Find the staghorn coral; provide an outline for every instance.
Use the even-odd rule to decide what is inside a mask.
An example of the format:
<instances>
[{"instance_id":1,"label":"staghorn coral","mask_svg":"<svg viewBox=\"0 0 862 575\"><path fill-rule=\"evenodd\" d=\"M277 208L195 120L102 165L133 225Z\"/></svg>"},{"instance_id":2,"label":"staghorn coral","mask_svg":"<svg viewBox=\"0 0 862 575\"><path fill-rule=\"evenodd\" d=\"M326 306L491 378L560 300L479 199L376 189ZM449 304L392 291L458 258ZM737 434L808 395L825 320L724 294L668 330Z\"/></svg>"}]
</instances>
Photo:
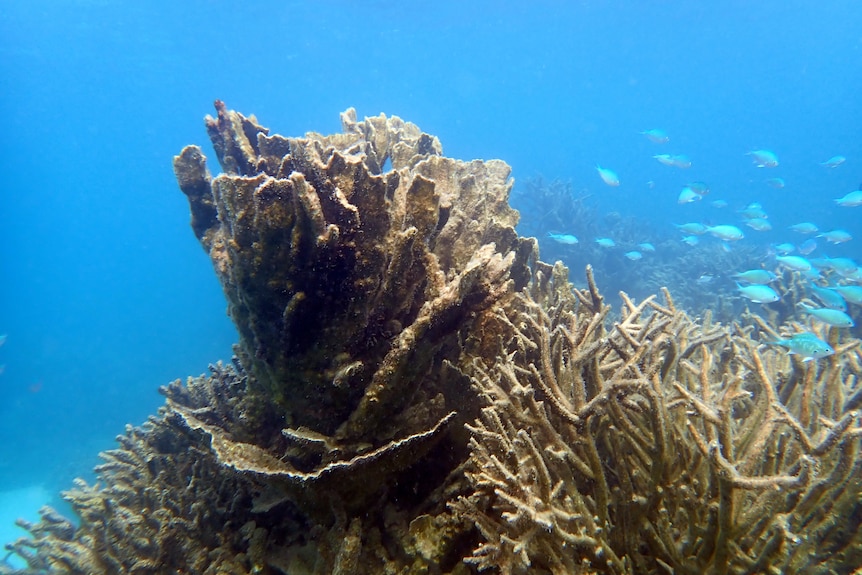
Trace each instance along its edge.
<instances>
[{"instance_id":1,"label":"staghorn coral","mask_svg":"<svg viewBox=\"0 0 862 575\"><path fill-rule=\"evenodd\" d=\"M200 149L188 146L174 161L177 178L191 205L193 230L212 259L242 338L232 366L212 365L210 375L161 388L168 400L157 416L119 437L120 448L104 453L96 486L81 482L64 494L80 518L79 527L46 507L37 524L22 524L32 535L6 546L29 564L22 574L75 573L460 574L492 569L504 573L847 573L861 561L859 451L862 359L857 340L842 341L836 329L824 335L839 352L831 359L804 363L753 340L756 329L772 340L776 331L753 315L745 328L693 321L669 299L664 306L651 297L636 305L625 293L619 318L614 320L588 269L586 290L572 290L565 267L537 261L536 244L513 233L516 214L507 206L509 168L501 162L460 162L442 157L439 141L397 118L356 119L352 110L342 115L344 134L283 138L217 103L218 116L206 122L224 173L211 179Z\"/></svg>"},{"instance_id":2,"label":"staghorn coral","mask_svg":"<svg viewBox=\"0 0 862 575\"><path fill-rule=\"evenodd\" d=\"M701 326L676 309L667 292L664 306L649 298L637 305L625 296L621 319L606 328L608 310L590 279L589 288L570 297L564 274L557 270L543 298L520 296L520 305L499 315L501 352L496 362L475 361L474 384L487 401L480 419L471 427L472 467L468 474L477 492L452 503L452 508L474 520L485 540L467 561L505 573L847 573L862 560L862 536L859 529L862 462L858 405L861 354L858 339L839 346L836 355L826 361L801 363L774 349L763 349L743 329L712 324L708 316Z\"/></svg>"}]
</instances>

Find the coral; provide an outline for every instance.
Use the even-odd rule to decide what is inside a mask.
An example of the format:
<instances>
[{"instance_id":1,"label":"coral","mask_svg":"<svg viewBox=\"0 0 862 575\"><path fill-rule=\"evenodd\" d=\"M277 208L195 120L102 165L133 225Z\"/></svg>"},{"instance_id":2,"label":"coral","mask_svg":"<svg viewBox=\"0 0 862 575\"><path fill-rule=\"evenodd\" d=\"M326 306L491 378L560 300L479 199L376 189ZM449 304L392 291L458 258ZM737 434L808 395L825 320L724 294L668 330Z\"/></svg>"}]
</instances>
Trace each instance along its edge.
<instances>
[{"instance_id":1,"label":"coral","mask_svg":"<svg viewBox=\"0 0 862 575\"><path fill-rule=\"evenodd\" d=\"M487 401L480 419L471 427L472 467L468 474L477 491L451 505L476 523L485 541L467 561L505 573L728 573L845 572L862 560L859 499L862 494L860 440L862 433L858 411L860 352L858 339L841 345L828 361L801 363L776 350L758 345L744 328L714 325L708 317L699 325L675 307L667 292L665 306L649 297L637 305L625 296L620 320L605 328L608 311L593 284L571 298L563 274L557 272L543 299L551 305L542 306L526 295L508 314L500 314L501 349L496 362L475 361L474 384Z\"/></svg>"},{"instance_id":2,"label":"coral","mask_svg":"<svg viewBox=\"0 0 862 575\"><path fill-rule=\"evenodd\" d=\"M201 149L189 145L175 160L176 177L190 202L195 232L211 257L229 302L229 311L240 332L241 342L264 394L280 403L288 424L331 436L345 453L368 443L376 446L400 430L385 427L418 400L436 397L441 390L428 372L438 351L451 344L473 315L489 307L506 292L523 287L528 278L526 264L534 245L514 234L517 213L508 206L510 168L500 161L466 163L442 157L440 143L411 124L384 115L357 123L352 109L341 116L345 133L326 137L310 133L303 139L268 135L268 130L217 102L218 118L207 118L207 127L225 173L210 179ZM430 428L451 410L443 406L420 422L398 421L399 425ZM388 159L393 169L381 172Z\"/></svg>"},{"instance_id":3,"label":"coral","mask_svg":"<svg viewBox=\"0 0 862 575\"><path fill-rule=\"evenodd\" d=\"M699 322L678 309L664 289L664 304L649 296L637 304L623 292L618 315L604 302L588 266L586 288L573 289L565 265L539 262L536 241L514 233L517 213L508 206L509 168L501 161L462 162L444 157L438 140L396 117L358 120L351 109L342 116L343 134L282 138L217 101L217 116L206 123L224 173L211 178L201 149L190 145L174 161L176 177L191 206L193 231L211 258L241 338L231 365L213 364L208 375L164 386L165 405L141 427L128 427L117 448L103 453L95 486L80 481L64 495L80 519L78 526L46 507L39 523L21 523L31 535L6 546L29 565L17 572L0 564L0 573L372 574L463 575L485 569L505 573L846 573L862 562L860 425L862 350L845 332L789 322L777 329L751 313L740 323L718 324L707 311ZM765 342L811 328L837 349L833 357L803 363Z\"/></svg>"}]
</instances>

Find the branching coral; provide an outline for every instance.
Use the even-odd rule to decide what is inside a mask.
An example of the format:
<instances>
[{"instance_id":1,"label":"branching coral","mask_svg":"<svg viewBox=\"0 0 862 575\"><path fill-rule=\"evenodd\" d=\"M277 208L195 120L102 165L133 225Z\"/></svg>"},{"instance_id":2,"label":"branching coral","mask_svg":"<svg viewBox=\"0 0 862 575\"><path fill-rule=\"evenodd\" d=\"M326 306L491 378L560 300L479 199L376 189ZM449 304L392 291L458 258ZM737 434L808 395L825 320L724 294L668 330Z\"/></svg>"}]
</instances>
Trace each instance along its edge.
<instances>
[{"instance_id":1,"label":"branching coral","mask_svg":"<svg viewBox=\"0 0 862 575\"><path fill-rule=\"evenodd\" d=\"M505 573L732 573L843 572L860 561L859 498L861 493L860 414L847 401L858 389L859 341L844 344L829 361L799 365L775 349L762 349L742 329L695 323L675 307L667 292L665 306L649 298L637 305L625 296L620 320L605 328L607 310L592 284L575 299L567 296L568 287L560 274L549 286L557 295L552 305L542 307L523 294L519 306L498 319L508 327L497 362L476 361L474 383L488 403L472 430L473 468L468 474L478 491L452 505L475 521L485 540L469 560L483 569L494 567ZM802 382L778 379L797 372Z\"/></svg>"},{"instance_id":2,"label":"branching coral","mask_svg":"<svg viewBox=\"0 0 862 575\"><path fill-rule=\"evenodd\" d=\"M573 290L565 267L536 260L536 242L515 235L516 213L508 207L509 168L500 161L466 163L442 157L440 143L411 124L383 116L358 122L352 110L343 115L343 134L284 139L220 104L206 125L225 174L210 178L200 148L188 147L174 160L177 178L191 205L193 230L213 261L241 337L233 366L212 365L211 375L161 388L168 400L157 416L119 437L120 448L104 453L96 486L80 482L64 495L81 519L78 526L46 508L37 524L22 524L32 535L8 546L29 565L19 573L383 574L462 574L490 568L507 573L581 573L640 574L847 573L862 562L860 425L862 356L858 342L820 331L837 353L816 362L802 362L767 344L779 334L762 319L751 315L744 326L714 324L707 313L699 324L677 308L665 289L663 305L652 296L637 304L623 293L620 315L613 317L587 268L587 289Z\"/></svg>"}]
</instances>

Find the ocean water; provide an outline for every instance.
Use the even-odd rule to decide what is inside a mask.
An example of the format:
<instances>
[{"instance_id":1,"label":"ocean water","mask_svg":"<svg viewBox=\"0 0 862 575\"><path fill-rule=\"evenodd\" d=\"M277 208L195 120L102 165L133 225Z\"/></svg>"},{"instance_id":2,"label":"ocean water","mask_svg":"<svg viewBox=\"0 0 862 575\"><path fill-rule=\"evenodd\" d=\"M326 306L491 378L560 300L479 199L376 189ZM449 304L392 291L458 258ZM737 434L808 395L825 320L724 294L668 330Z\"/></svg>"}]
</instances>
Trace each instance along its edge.
<instances>
[{"instance_id":1,"label":"ocean water","mask_svg":"<svg viewBox=\"0 0 862 575\"><path fill-rule=\"evenodd\" d=\"M174 180L170 160L186 143L207 144L202 121L216 97L282 135L339 131L339 113L351 105L364 115L395 114L438 136L448 157L505 159L513 168L516 204L527 227L547 243L546 232L582 234L584 221L545 231L541 220L548 208L528 197L521 186L533 177L563 181L598 214L617 213L678 241L674 223L743 224L737 210L757 201L769 215L772 232L747 232L740 245L757 246L767 259L769 243L800 240L785 229L798 221L815 221L823 230L844 229L857 239L817 252L862 259L862 207L837 207L833 200L859 188L862 181L862 105L862 5L851 0L730 2L649 1L511 2L207 2L0 1L0 6L0 163L0 334L7 335L0 357L0 540L16 536L7 528L19 516L35 519L36 510L79 476L89 478L99 450L109 448L126 423L139 424L163 402L156 389L174 379L202 373L210 362L229 358L236 333L225 313L226 304L209 262L188 226L188 207ZM707 181L711 193L700 202L679 205L679 190L690 181ZM773 150L780 162L777 168L758 168L745 153L759 149ZM685 170L660 165L652 155L687 154L693 165ZM595 171L596 164L616 171L621 185L606 186ZM657 127L671 137L667 144L654 144L640 133ZM819 164L838 154L847 160L833 169ZM768 186L767 178L783 178L782 190ZM647 258L619 265L650 265Z\"/></svg>"}]
</instances>

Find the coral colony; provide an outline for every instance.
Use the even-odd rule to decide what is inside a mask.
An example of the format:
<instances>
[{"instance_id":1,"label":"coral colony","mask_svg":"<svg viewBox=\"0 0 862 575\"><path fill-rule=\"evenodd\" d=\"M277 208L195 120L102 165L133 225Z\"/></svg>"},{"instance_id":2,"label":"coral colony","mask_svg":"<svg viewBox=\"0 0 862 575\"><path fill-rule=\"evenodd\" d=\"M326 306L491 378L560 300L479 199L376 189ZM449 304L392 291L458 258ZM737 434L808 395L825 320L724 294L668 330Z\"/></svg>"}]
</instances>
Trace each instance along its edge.
<instances>
[{"instance_id":1,"label":"coral colony","mask_svg":"<svg viewBox=\"0 0 862 575\"><path fill-rule=\"evenodd\" d=\"M440 141L396 117L357 119L353 109L342 114L343 134L284 138L217 102L217 117L205 121L223 173L211 178L200 148L189 145L174 160L175 175L191 206L193 231L212 260L241 338L232 365L213 364L210 374L162 387L166 405L142 427L127 427L116 449L103 453L96 486L80 481L64 495L79 517L77 525L46 506L38 524L21 523L31 534L7 545L28 567L1 573L402 574L591 574L849 573L862 562L862 464L860 437L862 353L857 338L824 322L792 322L793 304L778 323L748 313L724 325L707 314L696 320L677 307L667 290L636 303L624 293L618 312L605 303L588 266L586 288L575 289L564 266L541 263L535 240L516 235L517 212L509 207L510 169L503 161L461 161L443 157ZM801 335L833 353L786 353Z\"/></svg>"}]
</instances>

